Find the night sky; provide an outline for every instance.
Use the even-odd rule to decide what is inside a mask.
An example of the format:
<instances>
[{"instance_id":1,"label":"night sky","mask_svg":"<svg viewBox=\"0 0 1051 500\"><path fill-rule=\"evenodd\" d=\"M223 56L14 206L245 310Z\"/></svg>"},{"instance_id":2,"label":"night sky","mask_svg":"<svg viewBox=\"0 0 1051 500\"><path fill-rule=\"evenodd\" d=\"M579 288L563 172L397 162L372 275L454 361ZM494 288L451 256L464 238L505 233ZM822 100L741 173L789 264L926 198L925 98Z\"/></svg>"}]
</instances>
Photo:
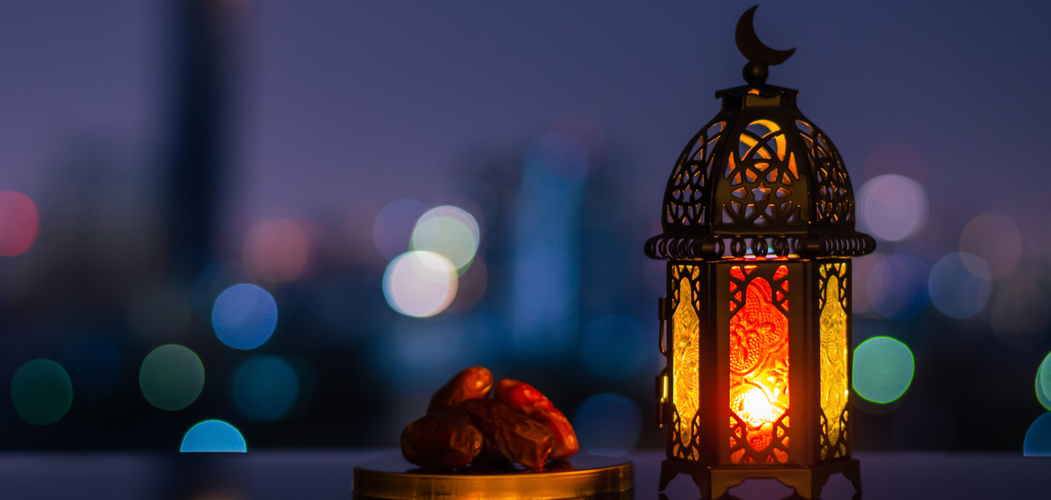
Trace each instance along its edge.
<instances>
[{"instance_id":1,"label":"night sky","mask_svg":"<svg viewBox=\"0 0 1051 500\"><path fill-rule=\"evenodd\" d=\"M750 2L665 2L643 5L628 2L421 2L229 1L243 4L237 28L231 105L236 115L232 190L226 199L233 215L295 215L343 209L356 200L371 199L378 205L400 197L430 198L430 187L461 170L471 158L495 154L517 156L529 139L566 116L584 116L605 134L609 149L638 174L640 208L653 210L672 162L688 138L718 109L713 91L739 85L743 60L732 43L735 21ZM933 199L954 198L968 212L1034 198L1047 178L1042 136L1051 96L1043 90L1051 79L1051 61L1044 53L1051 44L1051 7L1035 2L885 2L768 2L757 11L755 26L762 41L775 48L798 47L790 61L772 69L769 83L800 89L800 109L832 136L858 183L871 152L888 143L906 143L919 152L926 166L925 185ZM0 9L0 186L46 197L60 158L86 140L124 159L129 169L152 169L163 146L171 43L166 2L100 0L93 2L11 2Z\"/></svg>"}]
</instances>

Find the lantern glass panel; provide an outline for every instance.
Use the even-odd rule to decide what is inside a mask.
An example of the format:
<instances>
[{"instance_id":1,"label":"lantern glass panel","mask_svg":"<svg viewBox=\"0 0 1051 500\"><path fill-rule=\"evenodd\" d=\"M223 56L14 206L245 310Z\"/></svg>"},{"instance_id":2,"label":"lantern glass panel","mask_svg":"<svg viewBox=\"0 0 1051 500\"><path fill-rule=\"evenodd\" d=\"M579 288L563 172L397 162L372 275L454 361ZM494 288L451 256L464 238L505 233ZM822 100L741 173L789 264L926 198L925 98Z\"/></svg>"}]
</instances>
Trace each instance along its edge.
<instances>
[{"instance_id":1,"label":"lantern glass panel","mask_svg":"<svg viewBox=\"0 0 1051 500\"><path fill-rule=\"evenodd\" d=\"M821 448L820 455L822 460L846 456L846 411L849 395L849 384L848 373L849 361L848 330L847 332L849 306L845 289L849 284L847 280L848 262L822 265L819 269L821 288L820 341L820 401L823 414L822 419L823 434L827 439Z\"/></svg>"},{"instance_id":2,"label":"lantern glass panel","mask_svg":"<svg viewBox=\"0 0 1051 500\"><path fill-rule=\"evenodd\" d=\"M695 460L699 459L696 447L690 444L695 439L693 423L699 407L699 341L700 325L696 303L699 299L694 292L693 284L698 278L699 268L695 266L675 266L672 271L673 279L678 280L676 304L673 315L673 379L674 383L673 400L678 417L676 430L681 441L673 451L676 456L687 459Z\"/></svg>"},{"instance_id":3,"label":"lantern glass panel","mask_svg":"<svg viewBox=\"0 0 1051 500\"><path fill-rule=\"evenodd\" d=\"M772 278L773 284L765 278L751 275L758 267L754 265L731 266L729 287L731 294L729 332L729 352L730 458L732 463L783 463L788 461L788 442L782 417L786 416L790 406L789 384L789 322L786 314L788 310L788 267L779 265Z\"/></svg>"}]
</instances>

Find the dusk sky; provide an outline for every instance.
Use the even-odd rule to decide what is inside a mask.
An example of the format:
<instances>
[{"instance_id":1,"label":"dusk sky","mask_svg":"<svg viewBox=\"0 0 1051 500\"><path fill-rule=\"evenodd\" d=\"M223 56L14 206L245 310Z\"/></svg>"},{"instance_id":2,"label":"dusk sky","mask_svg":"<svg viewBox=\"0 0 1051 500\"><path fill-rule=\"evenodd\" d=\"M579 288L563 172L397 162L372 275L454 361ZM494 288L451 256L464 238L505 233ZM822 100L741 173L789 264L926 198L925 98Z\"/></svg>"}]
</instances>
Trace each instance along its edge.
<instances>
[{"instance_id":1,"label":"dusk sky","mask_svg":"<svg viewBox=\"0 0 1051 500\"><path fill-rule=\"evenodd\" d=\"M435 185L464 169L470 158L497 156L514 162L530 139L566 116L585 117L605 134L608 150L639 178L639 204L654 211L673 161L692 134L719 109L713 91L742 84L740 70L744 62L732 42L736 19L753 2L483 2L229 1L244 3L233 64L235 129L231 212L245 216L294 215L343 209L364 198L378 205L407 196L429 201ZM1038 2L883 2L767 2L756 12L756 33L772 48L798 47L790 61L772 68L769 83L800 89L800 109L832 136L859 185L871 154L883 146L904 143L912 159L878 162L926 166L918 175L933 200L979 196L978 206L962 203L970 216L1017 199L1028 204L1044 187L1036 181L1049 180L1044 134L1050 106L1051 60L1045 52L1051 43L1051 7ZM170 24L168 3L133 0L98 0L91 2L9 2L0 7L0 187L44 198L64 154L86 141L110 150L131 168L157 169L169 103Z\"/></svg>"}]
</instances>

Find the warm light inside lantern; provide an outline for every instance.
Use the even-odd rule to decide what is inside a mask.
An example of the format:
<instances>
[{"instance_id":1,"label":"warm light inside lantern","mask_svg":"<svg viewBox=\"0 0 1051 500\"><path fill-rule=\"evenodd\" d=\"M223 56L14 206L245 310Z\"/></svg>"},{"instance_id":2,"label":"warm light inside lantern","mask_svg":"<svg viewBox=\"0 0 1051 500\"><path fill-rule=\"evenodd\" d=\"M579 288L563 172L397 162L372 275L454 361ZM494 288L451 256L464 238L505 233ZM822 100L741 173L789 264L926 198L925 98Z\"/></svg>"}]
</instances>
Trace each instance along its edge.
<instances>
[{"instance_id":1,"label":"warm light inside lantern","mask_svg":"<svg viewBox=\"0 0 1051 500\"><path fill-rule=\"evenodd\" d=\"M777 124L770 120L760 119L750 123L746 130L755 135L743 134L740 137L742 157L762 141L767 139L781 130ZM785 152L787 148L785 134L778 134L773 137L776 148L775 154L778 156L779 160L783 160ZM756 158L770 159L774 156L769 149L769 145L765 145L755 150Z\"/></svg>"},{"instance_id":2,"label":"warm light inside lantern","mask_svg":"<svg viewBox=\"0 0 1051 500\"><path fill-rule=\"evenodd\" d=\"M785 313L788 309L788 266L779 266L772 277L773 285L766 278L750 276L759 268L755 265L731 266L729 287L732 294L729 310L733 313L729 326L729 365L730 369L729 400L731 415L730 459L734 463L758 463L788 462L788 437L785 431L789 424L783 418L790 408L789 385L789 322ZM768 449L773 445L772 454Z\"/></svg>"},{"instance_id":3,"label":"warm light inside lantern","mask_svg":"<svg viewBox=\"0 0 1051 500\"><path fill-rule=\"evenodd\" d=\"M761 427L765 424L771 424L779 417L782 412L771 400L764 391L764 390L758 387L752 387L745 392L742 402L739 416L752 427Z\"/></svg>"}]
</instances>

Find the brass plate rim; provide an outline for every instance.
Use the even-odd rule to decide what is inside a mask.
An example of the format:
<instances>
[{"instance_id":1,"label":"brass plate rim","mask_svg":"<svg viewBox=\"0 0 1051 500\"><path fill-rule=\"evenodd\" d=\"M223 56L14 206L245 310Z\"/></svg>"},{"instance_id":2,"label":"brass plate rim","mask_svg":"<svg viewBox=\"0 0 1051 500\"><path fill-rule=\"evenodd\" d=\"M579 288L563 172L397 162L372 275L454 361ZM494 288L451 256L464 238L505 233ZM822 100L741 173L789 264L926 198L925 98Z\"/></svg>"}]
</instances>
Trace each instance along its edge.
<instances>
[{"instance_id":1,"label":"brass plate rim","mask_svg":"<svg viewBox=\"0 0 1051 500\"><path fill-rule=\"evenodd\" d=\"M415 500L459 498L500 499L532 498L550 500L567 499L625 493L634 489L634 462L626 458L622 461L607 466L591 469L568 471L548 471L532 473L506 474L443 474L429 473L413 474L383 470L369 469L367 465L353 467L353 488L355 496L392 500Z\"/></svg>"}]
</instances>

